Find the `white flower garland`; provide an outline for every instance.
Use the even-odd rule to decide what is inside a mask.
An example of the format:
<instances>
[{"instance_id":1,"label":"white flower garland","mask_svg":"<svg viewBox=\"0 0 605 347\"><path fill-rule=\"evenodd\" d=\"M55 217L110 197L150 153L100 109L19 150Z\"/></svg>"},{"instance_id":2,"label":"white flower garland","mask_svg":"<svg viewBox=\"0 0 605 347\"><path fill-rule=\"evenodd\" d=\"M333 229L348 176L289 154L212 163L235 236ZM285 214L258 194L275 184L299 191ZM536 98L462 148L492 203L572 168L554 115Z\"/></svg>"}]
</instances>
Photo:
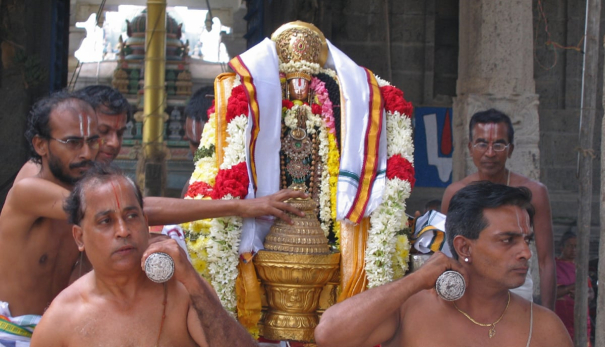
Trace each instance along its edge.
<instances>
[{"instance_id":1,"label":"white flower garland","mask_svg":"<svg viewBox=\"0 0 605 347\"><path fill-rule=\"evenodd\" d=\"M387 179L382 203L370 216L370 227L365 255L365 269L369 288L375 287L390 282L404 274L408 267L409 250L410 246L406 236L397 236L397 231L401 230L407 225L407 218L405 214L406 202L411 193L411 184L398 178ZM413 164L413 146L411 120L410 118L397 112L386 112L387 130L387 158L399 154ZM390 84L376 76L378 85L382 87Z\"/></svg>"}]
</instances>

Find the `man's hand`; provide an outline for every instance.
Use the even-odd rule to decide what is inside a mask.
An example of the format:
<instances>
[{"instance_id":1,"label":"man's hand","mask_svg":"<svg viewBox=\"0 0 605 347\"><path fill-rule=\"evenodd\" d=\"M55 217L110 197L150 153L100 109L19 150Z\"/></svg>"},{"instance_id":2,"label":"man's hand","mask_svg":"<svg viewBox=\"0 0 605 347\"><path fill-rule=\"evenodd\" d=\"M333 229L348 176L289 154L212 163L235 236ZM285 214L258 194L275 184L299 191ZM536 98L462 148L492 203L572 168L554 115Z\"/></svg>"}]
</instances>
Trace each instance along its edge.
<instances>
[{"instance_id":1,"label":"man's hand","mask_svg":"<svg viewBox=\"0 0 605 347\"><path fill-rule=\"evenodd\" d=\"M145 261L152 253L161 252L168 254L173 259L175 267L174 276L177 280L181 282L187 287L187 284L193 280L197 280L197 273L189 261L186 253L178 244L176 240L172 239L161 240L161 238L157 238L156 240L152 240L143 255L141 262L142 269L145 270Z\"/></svg>"},{"instance_id":2,"label":"man's hand","mask_svg":"<svg viewBox=\"0 0 605 347\"><path fill-rule=\"evenodd\" d=\"M274 194L259 198L247 200L240 200L240 204L237 215L245 218L250 217L255 217L271 215L279 218L288 223L293 223L287 212L303 217L304 213L285 202L290 199L294 199L298 198L302 199L308 197L308 195L300 191L296 191L288 189L283 189Z\"/></svg>"},{"instance_id":3,"label":"man's hand","mask_svg":"<svg viewBox=\"0 0 605 347\"><path fill-rule=\"evenodd\" d=\"M464 278L467 284L470 282L466 271L458 261L445 255L441 252L438 251L425 262L420 269L413 273L419 280L423 289L430 289L434 288L438 277L444 272L448 270L453 270L459 272Z\"/></svg>"}]
</instances>

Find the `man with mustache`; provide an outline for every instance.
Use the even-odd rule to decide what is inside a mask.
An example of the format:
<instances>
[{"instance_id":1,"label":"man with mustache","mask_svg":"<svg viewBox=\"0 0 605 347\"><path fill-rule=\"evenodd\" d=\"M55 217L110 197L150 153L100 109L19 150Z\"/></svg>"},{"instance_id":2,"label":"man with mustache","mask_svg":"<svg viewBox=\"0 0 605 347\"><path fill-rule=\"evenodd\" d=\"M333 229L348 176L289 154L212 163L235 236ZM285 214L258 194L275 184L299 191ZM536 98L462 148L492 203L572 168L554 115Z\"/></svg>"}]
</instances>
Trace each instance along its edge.
<instances>
[{"instance_id":1,"label":"man with mustache","mask_svg":"<svg viewBox=\"0 0 605 347\"><path fill-rule=\"evenodd\" d=\"M86 250L94 269L59 294L45 313L33 336L32 346L158 346L226 346L251 347L256 345L251 336L225 311L212 287L200 277L189 262L185 253L174 240L166 240L154 243L150 242L146 215L143 210L143 201L140 191L133 181L113 168L105 166L96 166L78 183L68 199L65 208L73 225L73 235L80 251ZM167 254L174 260L174 276L164 284L151 282L142 269L148 256L158 251Z\"/></svg>"},{"instance_id":2,"label":"man with mustache","mask_svg":"<svg viewBox=\"0 0 605 347\"><path fill-rule=\"evenodd\" d=\"M506 160L512 156L514 148L514 130L510 118L503 113L494 109L475 113L469 122L469 139L468 148L478 172L448 186L442 199L442 213L447 214L450 200L455 193L473 182L485 180L514 187L527 187L532 193L532 203L535 208L534 228L535 234L535 244L538 258L540 281L540 295L541 305L554 311L556 287L554 252L551 211L547 188L541 183L519 174L512 172L506 168ZM531 273L528 273L525 283L513 291L528 300L533 301L533 284Z\"/></svg>"},{"instance_id":3,"label":"man with mustache","mask_svg":"<svg viewBox=\"0 0 605 347\"><path fill-rule=\"evenodd\" d=\"M82 265L84 259L71 239L67 216L62 209L63 201L69 194L74 184L92 164L102 146L98 131L97 118L93 109L79 94L58 93L35 104L30 117L27 138L30 145L33 162L41 168L32 176L22 175L11 188L0 216L0 280L3 284L0 288L0 340L9 338L27 341L38 318L29 315L41 315L54 297L69 284L71 274L77 277L87 271ZM284 202L291 198L304 197L304 193L287 190L283 190L275 194L258 199L222 201L191 200L150 197L145 199L145 210L151 225L176 224L200 219L234 215L250 217L271 215L290 221L287 213L303 214ZM114 145L118 149L112 153L118 154L121 144L119 115L108 115L104 122L109 129L107 134L120 139ZM95 106L103 105L115 112L106 101Z\"/></svg>"},{"instance_id":4,"label":"man with mustache","mask_svg":"<svg viewBox=\"0 0 605 347\"><path fill-rule=\"evenodd\" d=\"M573 347L572 342L560 319L551 311L511 293L510 289L520 286L525 280L531 253L528 245L533 236L532 225L533 209L530 190L525 187L518 188L483 181L472 183L461 189L452 197L446 223L446 235L453 259L438 251L421 268L399 280L363 292L331 307L324 312L314 334L318 346L365 347L380 345L384 347L403 347L430 346L477 347L482 346ZM453 270L462 275L466 283L463 296L448 302L438 295L436 285L438 278L447 270ZM454 287L450 281L439 285L439 289L447 292Z\"/></svg>"},{"instance_id":5,"label":"man with mustache","mask_svg":"<svg viewBox=\"0 0 605 347\"><path fill-rule=\"evenodd\" d=\"M91 166L100 146L96 117L93 108L85 101L72 94L61 92L40 101L34 105L29 118L26 136L29 143L32 160L41 167L36 176L23 178L14 184L8 194L0 216L0 296L0 345L26 346L33 329L43 311L57 294L67 286L74 264L78 258L79 251L73 244L62 205L73 185Z\"/></svg>"}]
</instances>

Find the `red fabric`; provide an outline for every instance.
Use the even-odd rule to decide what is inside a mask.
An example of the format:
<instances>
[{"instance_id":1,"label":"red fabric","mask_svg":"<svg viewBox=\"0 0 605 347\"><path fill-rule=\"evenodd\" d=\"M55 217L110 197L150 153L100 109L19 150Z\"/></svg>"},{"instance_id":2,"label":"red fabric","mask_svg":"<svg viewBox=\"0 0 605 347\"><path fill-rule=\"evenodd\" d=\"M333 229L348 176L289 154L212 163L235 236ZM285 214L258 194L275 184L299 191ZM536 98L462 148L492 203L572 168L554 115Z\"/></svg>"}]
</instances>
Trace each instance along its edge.
<instances>
[{"instance_id":1,"label":"red fabric","mask_svg":"<svg viewBox=\"0 0 605 347\"><path fill-rule=\"evenodd\" d=\"M248 116L248 99L244 89L244 85L240 85L232 89L231 95L228 100L226 116L226 121L228 123L235 118L241 115Z\"/></svg>"},{"instance_id":2,"label":"red fabric","mask_svg":"<svg viewBox=\"0 0 605 347\"><path fill-rule=\"evenodd\" d=\"M199 195L206 196L210 196L210 195L212 191L212 186L211 186L205 182L201 181L197 181L190 185L187 192L186 197L189 197L194 198Z\"/></svg>"},{"instance_id":3,"label":"red fabric","mask_svg":"<svg viewBox=\"0 0 605 347\"><path fill-rule=\"evenodd\" d=\"M249 181L246 162L242 162L233 166L229 169L223 170L219 170L211 196L215 200L220 199L229 194L235 198L239 198L243 199L247 194L248 190Z\"/></svg>"},{"instance_id":4,"label":"red fabric","mask_svg":"<svg viewBox=\"0 0 605 347\"><path fill-rule=\"evenodd\" d=\"M555 312L562 321L570 334L572 340L574 336L574 306L575 302L573 298L567 295L556 300L555 305ZM563 286L573 284L575 284L576 276L575 263L564 261L559 259L555 259L556 265L557 286ZM587 319L587 331L588 337L590 340L591 327L590 318Z\"/></svg>"},{"instance_id":5,"label":"red fabric","mask_svg":"<svg viewBox=\"0 0 605 347\"><path fill-rule=\"evenodd\" d=\"M412 189L415 184L415 171L413 165L409 161L398 154L391 156L387 161L387 168L386 175L388 179L392 179L396 177L402 180L410 182Z\"/></svg>"},{"instance_id":6,"label":"red fabric","mask_svg":"<svg viewBox=\"0 0 605 347\"><path fill-rule=\"evenodd\" d=\"M396 110L401 114L411 117L413 112L413 108L412 104L404 99L404 93L399 89L395 87L386 85L380 88L385 104L385 109L393 114Z\"/></svg>"}]
</instances>

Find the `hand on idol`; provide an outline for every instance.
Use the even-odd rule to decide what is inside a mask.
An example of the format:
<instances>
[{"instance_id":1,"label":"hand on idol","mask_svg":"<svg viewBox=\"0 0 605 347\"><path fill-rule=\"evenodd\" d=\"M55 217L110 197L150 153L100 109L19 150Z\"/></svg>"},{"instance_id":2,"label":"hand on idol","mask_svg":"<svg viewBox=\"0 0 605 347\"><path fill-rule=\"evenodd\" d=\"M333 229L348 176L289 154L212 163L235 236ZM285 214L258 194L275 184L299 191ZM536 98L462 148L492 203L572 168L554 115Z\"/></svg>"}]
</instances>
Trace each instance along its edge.
<instances>
[{"instance_id":1,"label":"hand on idol","mask_svg":"<svg viewBox=\"0 0 605 347\"><path fill-rule=\"evenodd\" d=\"M240 200L239 212L238 215L245 218L250 217L256 217L272 215L283 220L288 223L292 223L291 218L287 215L289 213L304 217L304 213L286 202L287 200L294 199L304 199L310 197L305 192L288 189L283 189L278 192L264 197L247 200Z\"/></svg>"}]
</instances>

